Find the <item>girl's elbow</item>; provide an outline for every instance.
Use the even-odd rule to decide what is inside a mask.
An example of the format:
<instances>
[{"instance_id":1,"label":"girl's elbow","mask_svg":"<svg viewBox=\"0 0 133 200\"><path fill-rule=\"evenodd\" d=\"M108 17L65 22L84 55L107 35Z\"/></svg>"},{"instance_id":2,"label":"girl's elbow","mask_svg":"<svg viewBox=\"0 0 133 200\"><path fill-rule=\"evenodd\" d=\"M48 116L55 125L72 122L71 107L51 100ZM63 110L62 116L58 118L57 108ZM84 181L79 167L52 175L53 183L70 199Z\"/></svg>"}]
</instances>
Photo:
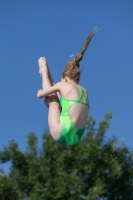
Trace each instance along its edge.
<instances>
[{"instance_id":1,"label":"girl's elbow","mask_svg":"<svg viewBox=\"0 0 133 200\"><path fill-rule=\"evenodd\" d=\"M42 96L39 90L37 93L37 98L42 98Z\"/></svg>"},{"instance_id":2,"label":"girl's elbow","mask_svg":"<svg viewBox=\"0 0 133 200\"><path fill-rule=\"evenodd\" d=\"M38 92L37 94L37 98L40 98L40 96Z\"/></svg>"}]
</instances>

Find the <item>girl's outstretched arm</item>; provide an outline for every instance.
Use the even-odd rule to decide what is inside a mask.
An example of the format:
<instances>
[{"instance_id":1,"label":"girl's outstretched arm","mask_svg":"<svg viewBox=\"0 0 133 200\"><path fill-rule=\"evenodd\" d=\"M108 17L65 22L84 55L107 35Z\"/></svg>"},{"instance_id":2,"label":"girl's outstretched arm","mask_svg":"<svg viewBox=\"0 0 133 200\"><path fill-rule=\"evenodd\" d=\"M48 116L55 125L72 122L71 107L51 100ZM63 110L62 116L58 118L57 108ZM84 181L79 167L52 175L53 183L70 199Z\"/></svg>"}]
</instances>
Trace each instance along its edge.
<instances>
[{"instance_id":1,"label":"girl's outstretched arm","mask_svg":"<svg viewBox=\"0 0 133 200\"><path fill-rule=\"evenodd\" d=\"M54 93L62 91L61 90L62 83L60 82L59 82L53 86L49 87L50 88L43 90L45 89L42 89L38 90L37 95L38 98L42 98Z\"/></svg>"}]
</instances>

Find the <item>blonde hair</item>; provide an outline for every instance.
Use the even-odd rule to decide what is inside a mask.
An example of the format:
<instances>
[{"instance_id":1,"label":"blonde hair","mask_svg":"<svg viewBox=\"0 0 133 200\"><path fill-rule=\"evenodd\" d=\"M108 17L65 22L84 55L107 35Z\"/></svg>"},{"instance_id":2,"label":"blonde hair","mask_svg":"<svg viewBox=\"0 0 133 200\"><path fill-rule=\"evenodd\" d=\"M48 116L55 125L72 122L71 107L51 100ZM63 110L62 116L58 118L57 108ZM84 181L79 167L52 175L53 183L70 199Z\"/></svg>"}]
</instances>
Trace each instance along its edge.
<instances>
[{"instance_id":1,"label":"blonde hair","mask_svg":"<svg viewBox=\"0 0 133 200\"><path fill-rule=\"evenodd\" d=\"M100 29L95 28L89 35L86 40L83 46L80 51L76 56L75 59L68 62L65 67L62 74L62 78L65 78L66 76L72 80L76 83L78 83L79 82L81 73L80 66L79 62L83 59L83 56L87 48L93 37L99 30Z\"/></svg>"}]
</instances>

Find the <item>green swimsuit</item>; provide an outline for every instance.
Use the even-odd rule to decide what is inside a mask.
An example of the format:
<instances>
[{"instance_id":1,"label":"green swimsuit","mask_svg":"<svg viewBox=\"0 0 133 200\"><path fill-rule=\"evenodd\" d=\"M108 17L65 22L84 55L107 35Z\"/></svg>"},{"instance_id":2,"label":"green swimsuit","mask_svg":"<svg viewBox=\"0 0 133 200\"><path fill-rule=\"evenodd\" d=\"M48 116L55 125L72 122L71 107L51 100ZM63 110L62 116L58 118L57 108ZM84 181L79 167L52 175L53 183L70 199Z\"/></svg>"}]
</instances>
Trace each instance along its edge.
<instances>
[{"instance_id":1,"label":"green swimsuit","mask_svg":"<svg viewBox=\"0 0 133 200\"><path fill-rule=\"evenodd\" d=\"M58 143L64 144L67 145L72 145L78 142L82 136L85 130L85 127L81 129L77 129L71 120L70 116L69 115L69 110L72 104L77 103L83 104L89 107L88 101L85 96L84 94L84 90L82 87L81 89L76 85L75 85L78 89L80 93L80 96L78 100L69 100L62 97L60 97L60 104L62 108L62 111L60 117L60 121L62 125L62 132L60 137L58 141ZM80 101L84 98L84 99L85 102Z\"/></svg>"}]
</instances>

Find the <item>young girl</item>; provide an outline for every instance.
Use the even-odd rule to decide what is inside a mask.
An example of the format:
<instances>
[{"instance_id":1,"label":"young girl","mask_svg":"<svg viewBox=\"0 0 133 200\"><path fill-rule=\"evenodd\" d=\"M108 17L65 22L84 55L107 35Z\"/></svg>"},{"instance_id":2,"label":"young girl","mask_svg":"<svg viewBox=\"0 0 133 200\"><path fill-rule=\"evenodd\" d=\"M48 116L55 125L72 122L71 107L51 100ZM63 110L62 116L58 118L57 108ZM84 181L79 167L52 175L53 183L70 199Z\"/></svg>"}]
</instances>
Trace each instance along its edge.
<instances>
[{"instance_id":1,"label":"young girl","mask_svg":"<svg viewBox=\"0 0 133 200\"><path fill-rule=\"evenodd\" d=\"M89 109L88 96L87 91L81 86L78 83L80 79L80 74L81 74L79 62L82 60L84 53L93 37L98 31L98 29L94 29L90 34L81 50L73 60L68 62L62 74L61 81L56 84L54 84L52 77L49 70L48 65L44 57L39 58L38 62L39 66L39 73L42 78L42 89L38 90L37 97L41 98L45 97L44 104L49 107L48 122L51 134L54 140L55 140L62 144L68 145L72 145L77 143L81 138L85 130L85 127L88 116Z\"/></svg>"}]
</instances>

